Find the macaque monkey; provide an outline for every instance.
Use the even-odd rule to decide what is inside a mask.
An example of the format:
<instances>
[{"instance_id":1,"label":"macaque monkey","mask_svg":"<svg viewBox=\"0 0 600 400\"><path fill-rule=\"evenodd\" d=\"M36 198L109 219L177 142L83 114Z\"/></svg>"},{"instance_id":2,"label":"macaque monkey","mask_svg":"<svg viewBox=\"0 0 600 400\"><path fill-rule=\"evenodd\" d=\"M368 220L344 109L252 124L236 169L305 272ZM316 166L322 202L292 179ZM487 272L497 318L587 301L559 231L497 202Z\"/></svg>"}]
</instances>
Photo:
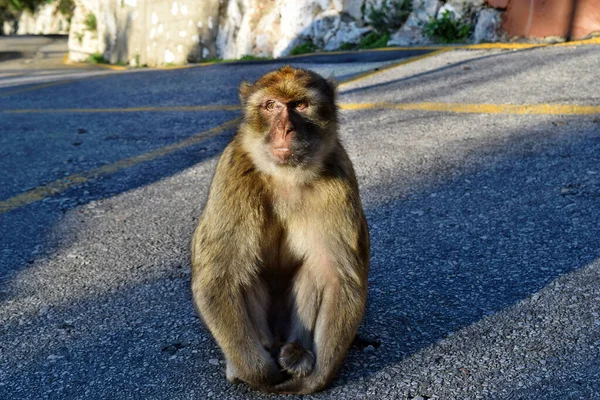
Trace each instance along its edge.
<instances>
[{"instance_id":1,"label":"macaque monkey","mask_svg":"<svg viewBox=\"0 0 600 400\"><path fill-rule=\"evenodd\" d=\"M262 76L255 84L242 83L240 90L243 120L236 135L220 157L210 189L207 202L192 241L192 289L195 305L226 358L226 377L232 384L242 381L257 389L269 392L303 394L316 392L325 388L334 378L355 335L365 310L369 259L369 235L352 164L338 137L338 124L335 85L313 72L287 66Z\"/></svg>"}]
</instances>

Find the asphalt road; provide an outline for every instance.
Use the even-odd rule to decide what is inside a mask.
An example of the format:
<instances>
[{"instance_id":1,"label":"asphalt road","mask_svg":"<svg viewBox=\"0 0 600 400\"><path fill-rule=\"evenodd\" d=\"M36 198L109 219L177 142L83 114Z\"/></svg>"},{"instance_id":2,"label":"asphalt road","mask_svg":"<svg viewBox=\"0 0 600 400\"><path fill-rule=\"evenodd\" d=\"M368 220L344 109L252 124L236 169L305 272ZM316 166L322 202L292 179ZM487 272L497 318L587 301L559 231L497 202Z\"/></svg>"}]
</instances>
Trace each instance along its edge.
<instances>
[{"instance_id":1,"label":"asphalt road","mask_svg":"<svg viewBox=\"0 0 600 400\"><path fill-rule=\"evenodd\" d=\"M333 387L313 398L332 399L600 399L600 83L598 72L599 44L518 50L456 50L429 54L395 63L401 55L373 60L292 59L287 61L348 82L340 86L342 138L355 164L372 239L369 306L359 334L363 341L350 351ZM194 313L190 298L188 244L205 199L216 159L234 132L228 122L237 116L237 87L242 79L253 80L281 62L218 65L165 71L150 70L120 73L40 87L16 86L0 89L0 399L277 399L226 383L222 356Z\"/></svg>"}]
</instances>

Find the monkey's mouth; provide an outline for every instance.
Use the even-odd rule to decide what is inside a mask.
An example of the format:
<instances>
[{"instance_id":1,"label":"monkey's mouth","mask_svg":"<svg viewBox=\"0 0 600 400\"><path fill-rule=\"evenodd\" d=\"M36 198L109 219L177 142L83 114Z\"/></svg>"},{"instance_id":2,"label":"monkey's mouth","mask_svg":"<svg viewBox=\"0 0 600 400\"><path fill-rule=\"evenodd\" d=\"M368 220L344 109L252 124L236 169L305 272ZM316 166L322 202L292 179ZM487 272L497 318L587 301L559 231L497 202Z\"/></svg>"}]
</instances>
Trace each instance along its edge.
<instances>
[{"instance_id":1,"label":"monkey's mouth","mask_svg":"<svg viewBox=\"0 0 600 400\"><path fill-rule=\"evenodd\" d=\"M291 149L287 147L279 147L277 148L273 148L271 152L276 161L282 164L288 162L293 154Z\"/></svg>"}]
</instances>

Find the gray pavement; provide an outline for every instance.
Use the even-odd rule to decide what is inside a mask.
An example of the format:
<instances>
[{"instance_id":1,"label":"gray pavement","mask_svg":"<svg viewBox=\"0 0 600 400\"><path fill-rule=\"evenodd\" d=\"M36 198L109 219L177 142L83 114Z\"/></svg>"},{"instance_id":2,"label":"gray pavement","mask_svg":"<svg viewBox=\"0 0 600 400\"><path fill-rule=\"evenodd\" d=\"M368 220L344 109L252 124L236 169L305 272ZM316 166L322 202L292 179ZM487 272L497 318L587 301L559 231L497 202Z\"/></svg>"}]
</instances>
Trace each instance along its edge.
<instances>
[{"instance_id":1,"label":"gray pavement","mask_svg":"<svg viewBox=\"0 0 600 400\"><path fill-rule=\"evenodd\" d=\"M333 387L313 398L445 399L600 399L600 115L526 115L369 109L342 112L342 136L357 171L372 240L369 307L359 334L363 341L352 348ZM131 164L0 214L0 399L248 399L276 398L226 383L222 356L194 313L189 292L188 244L204 201L218 155L234 132L230 130L145 162ZM177 70L129 72L3 96L0 88L0 139L1 201L65 177L164 148L236 117L236 111L161 111L159 107L236 104L236 87L242 79L253 80L279 63L237 64ZM444 102L478 104L544 104L599 105L600 85L596 68L600 46L552 47L522 51L479 50L447 52L394 68L340 87L340 102ZM293 63L344 79L386 65L391 61L323 63ZM51 109L151 107L153 111L80 113L47 111ZM28 115L9 112L22 109L39 110Z\"/></svg>"}]
</instances>

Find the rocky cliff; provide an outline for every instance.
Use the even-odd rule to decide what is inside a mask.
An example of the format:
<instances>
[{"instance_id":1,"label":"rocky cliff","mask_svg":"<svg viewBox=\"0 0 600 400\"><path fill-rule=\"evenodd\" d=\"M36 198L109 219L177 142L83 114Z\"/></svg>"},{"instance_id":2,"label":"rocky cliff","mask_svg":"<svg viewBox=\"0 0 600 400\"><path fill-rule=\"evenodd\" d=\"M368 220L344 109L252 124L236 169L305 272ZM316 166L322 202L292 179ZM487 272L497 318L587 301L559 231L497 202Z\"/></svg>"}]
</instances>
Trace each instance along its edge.
<instances>
[{"instance_id":1,"label":"rocky cliff","mask_svg":"<svg viewBox=\"0 0 600 400\"><path fill-rule=\"evenodd\" d=\"M69 37L70 61L82 61L95 54L111 62L150 66L202 61L213 58L234 59L249 55L275 57L285 56L299 48L328 50L345 49L362 46L366 39L374 46L395 45L399 46L459 40L475 42L500 40L502 16L510 0L269 0L76 0L76 6Z\"/></svg>"}]
</instances>

